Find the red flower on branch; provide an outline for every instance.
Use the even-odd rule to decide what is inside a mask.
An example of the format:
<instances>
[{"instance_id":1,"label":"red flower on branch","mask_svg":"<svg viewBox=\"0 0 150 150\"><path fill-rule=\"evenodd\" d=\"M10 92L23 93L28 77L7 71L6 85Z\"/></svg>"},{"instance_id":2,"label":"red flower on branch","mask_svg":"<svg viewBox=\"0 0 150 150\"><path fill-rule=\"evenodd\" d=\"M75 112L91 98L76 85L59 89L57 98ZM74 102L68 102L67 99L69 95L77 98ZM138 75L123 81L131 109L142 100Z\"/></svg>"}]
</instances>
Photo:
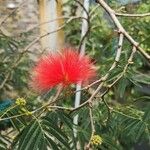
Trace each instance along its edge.
<instances>
[{"instance_id":1,"label":"red flower on branch","mask_svg":"<svg viewBox=\"0 0 150 150\"><path fill-rule=\"evenodd\" d=\"M36 65L33 69L32 80L31 86L37 91L47 91L52 88L58 85L61 85L65 87L71 84L76 84L80 82L85 82L95 76L96 72L95 68L93 64L88 56L79 56L81 55L77 52L71 49L64 49L63 51L59 53L57 52L52 54L48 54L48 55L42 58L38 61Z\"/></svg>"}]
</instances>

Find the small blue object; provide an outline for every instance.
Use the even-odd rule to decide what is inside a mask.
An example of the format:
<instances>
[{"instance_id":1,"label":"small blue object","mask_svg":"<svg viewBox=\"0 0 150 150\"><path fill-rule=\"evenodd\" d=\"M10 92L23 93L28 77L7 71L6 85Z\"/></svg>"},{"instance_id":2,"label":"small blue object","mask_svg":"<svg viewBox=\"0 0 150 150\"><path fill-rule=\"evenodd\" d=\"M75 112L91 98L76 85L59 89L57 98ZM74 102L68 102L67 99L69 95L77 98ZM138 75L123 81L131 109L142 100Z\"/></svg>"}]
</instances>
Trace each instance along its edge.
<instances>
[{"instance_id":1,"label":"small blue object","mask_svg":"<svg viewBox=\"0 0 150 150\"><path fill-rule=\"evenodd\" d=\"M0 111L2 111L8 108L9 107L13 104L13 100L9 99L5 99L5 100L0 101ZM5 120L4 120L0 122L0 131L3 130L4 130L12 125L11 124L11 123L9 119Z\"/></svg>"},{"instance_id":2,"label":"small blue object","mask_svg":"<svg viewBox=\"0 0 150 150\"><path fill-rule=\"evenodd\" d=\"M7 100L0 101L0 111L2 111L9 107L13 104L13 101L9 99L5 99Z\"/></svg>"}]
</instances>

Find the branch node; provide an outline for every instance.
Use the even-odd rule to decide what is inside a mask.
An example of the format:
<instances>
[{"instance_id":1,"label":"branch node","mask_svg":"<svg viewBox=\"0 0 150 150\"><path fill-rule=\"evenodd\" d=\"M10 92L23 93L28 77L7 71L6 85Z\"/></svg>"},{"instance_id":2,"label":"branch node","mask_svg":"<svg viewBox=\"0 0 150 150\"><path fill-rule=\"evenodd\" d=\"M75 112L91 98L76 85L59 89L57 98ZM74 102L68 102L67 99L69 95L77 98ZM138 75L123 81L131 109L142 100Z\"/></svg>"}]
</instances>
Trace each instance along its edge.
<instances>
[{"instance_id":1,"label":"branch node","mask_svg":"<svg viewBox=\"0 0 150 150\"><path fill-rule=\"evenodd\" d=\"M130 65L134 64L134 62L130 60L128 60L128 64L132 64Z\"/></svg>"},{"instance_id":2,"label":"branch node","mask_svg":"<svg viewBox=\"0 0 150 150\"><path fill-rule=\"evenodd\" d=\"M116 32L118 32L118 34L123 34L123 30L120 29Z\"/></svg>"},{"instance_id":3,"label":"branch node","mask_svg":"<svg viewBox=\"0 0 150 150\"><path fill-rule=\"evenodd\" d=\"M91 101L88 101L88 104L91 109L93 106Z\"/></svg>"}]
</instances>

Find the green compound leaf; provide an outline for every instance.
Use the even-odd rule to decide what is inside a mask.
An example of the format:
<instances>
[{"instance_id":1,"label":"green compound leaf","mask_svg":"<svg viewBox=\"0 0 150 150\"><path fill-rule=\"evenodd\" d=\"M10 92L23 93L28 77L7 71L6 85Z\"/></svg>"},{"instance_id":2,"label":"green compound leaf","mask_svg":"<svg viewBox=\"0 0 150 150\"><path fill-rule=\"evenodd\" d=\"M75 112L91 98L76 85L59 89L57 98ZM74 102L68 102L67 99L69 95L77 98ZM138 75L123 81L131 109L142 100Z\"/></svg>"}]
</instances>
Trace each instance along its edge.
<instances>
[{"instance_id":1,"label":"green compound leaf","mask_svg":"<svg viewBox=\"0 0 150 150\"><path fill-rule=\"evenodd\" d=\"M62 132L60 128L49 118L47 118L45 117L40 120L36 119L27 125L15 139L13 145L12 143L12 148L16 150L38 150L45 149L43 150L51 149L58 150L61 148L59 147L64 147L64 148L69 150L70 149L70 145L69 144L68 139L64 132Z\"/></svg>"}]
</instances>

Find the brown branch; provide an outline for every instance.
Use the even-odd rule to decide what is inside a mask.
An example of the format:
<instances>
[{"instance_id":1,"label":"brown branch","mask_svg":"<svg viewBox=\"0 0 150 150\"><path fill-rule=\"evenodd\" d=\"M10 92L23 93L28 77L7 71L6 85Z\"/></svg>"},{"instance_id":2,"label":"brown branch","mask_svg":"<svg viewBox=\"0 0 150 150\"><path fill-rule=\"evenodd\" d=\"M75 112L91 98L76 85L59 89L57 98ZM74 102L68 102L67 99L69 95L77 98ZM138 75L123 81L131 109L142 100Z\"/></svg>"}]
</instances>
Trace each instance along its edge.
<instances>
[{"instance_id":1,"label":"brown branch","mask_svg":"<svg viewBox=\"0 0 150 150\"><path fill-rule=\"evenodd\" d=\"M124 35L132 45L136 47L139 52L146 58L146 61L147 59L149 63L150 61L150 55L147 54L139 45L126 31L121 24L116 16L115 11L109 7L109 5L103 0L97 0L98 3L102 6L112 19L119 31L120 32L123 34L124 34Z\"/></svg>"}]
</instances>

